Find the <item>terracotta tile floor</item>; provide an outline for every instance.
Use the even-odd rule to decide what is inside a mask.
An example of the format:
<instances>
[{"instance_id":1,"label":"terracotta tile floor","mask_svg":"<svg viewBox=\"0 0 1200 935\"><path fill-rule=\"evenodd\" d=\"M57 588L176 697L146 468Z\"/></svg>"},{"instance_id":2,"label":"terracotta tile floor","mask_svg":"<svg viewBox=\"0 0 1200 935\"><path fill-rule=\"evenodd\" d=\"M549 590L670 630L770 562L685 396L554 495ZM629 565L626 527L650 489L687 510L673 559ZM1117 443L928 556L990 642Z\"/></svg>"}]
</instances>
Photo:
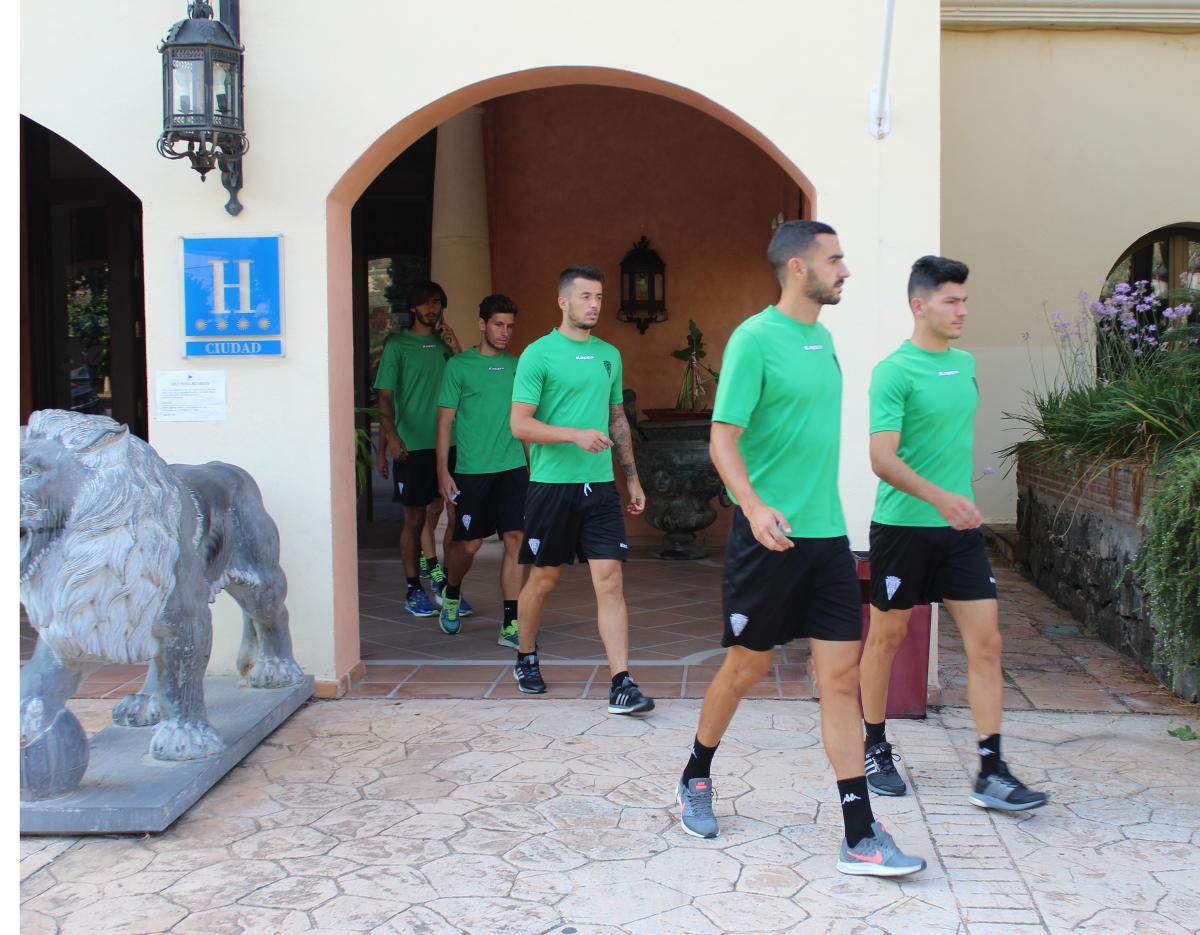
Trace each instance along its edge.
<instances>
[{"instance_id":1,"label":"terracotta tile floor","mask_svg":"<svg viewBox=\"0 0 1200 935\"><path fill-rule=\"evenodd\" d=\"M394 551L364 551L360 556L360 635L366 674L350 691L357 698L420 698L507 699L519 696L511 675L512 651L495 643L502 611L497 581L500 545L489 541L480 552L463 592L476 608L456 637L442 635L434 618L414 618L403 612L404 580ZM1081 633L1073 619L1027 581L995 560L1005 641L1006 707L1010 709L1196 714L1196 707L1183 704L1137 665L1098 640ZM625 592L629 610L631 670L645 692L655 698L701 698L720 664L720 561L715 558L686 563L655 560L647 549L637 549L625 568ZM586 567L565 567L559 586L551 598L539 639L543 670L550 690L543 696L525 696L528 700L602 698L608 686L607 666L595 624L593 595ZM780 650L771 673L749 694L756 698L811 698L807 643L802 641ZM966 662L957 630L943 610L938 644L942 705L966 706ZM82 697L117 698L140 687L144 669L137 666L108 666L91 677L78 693ZM23 622L21 636L23 659L33 650L33 634Z\"/></svg>"}]
</instances>

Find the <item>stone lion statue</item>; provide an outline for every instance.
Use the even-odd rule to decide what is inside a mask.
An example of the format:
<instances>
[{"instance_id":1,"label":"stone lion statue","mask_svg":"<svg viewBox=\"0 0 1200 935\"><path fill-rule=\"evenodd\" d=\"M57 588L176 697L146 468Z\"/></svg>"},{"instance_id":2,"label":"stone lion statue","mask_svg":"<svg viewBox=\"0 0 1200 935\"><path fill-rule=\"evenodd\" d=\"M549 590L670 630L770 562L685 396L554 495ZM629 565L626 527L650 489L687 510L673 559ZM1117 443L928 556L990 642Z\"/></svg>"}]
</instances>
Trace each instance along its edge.
<instances>
[{"instance_id":1,"label":"stone lion statue","mask_svg":"<svg viewBox=\"0 0 1200 935\"><path fill-rule=\"evenodd\" d=\"M279 565L279 535L251 475L231 464L167 465L151 447L110 418L58 410L33 412L22 440L20 476L20 598L39 637L34 654L21 673L22 798L40 798L69 791L79 783L87 762L86 734L64 705L85 678L104 663L151 663L144 688L117 703L112 718L120 726L155 726L149 753L161 760L191 760L220 752L224 741L208 720L202 688L212 641L210 603L225 589L244 610L244 633L236 665L253 689L295 685L305 677L293 657L286 606L287 579Z\"/></svg>"}]
</instances>

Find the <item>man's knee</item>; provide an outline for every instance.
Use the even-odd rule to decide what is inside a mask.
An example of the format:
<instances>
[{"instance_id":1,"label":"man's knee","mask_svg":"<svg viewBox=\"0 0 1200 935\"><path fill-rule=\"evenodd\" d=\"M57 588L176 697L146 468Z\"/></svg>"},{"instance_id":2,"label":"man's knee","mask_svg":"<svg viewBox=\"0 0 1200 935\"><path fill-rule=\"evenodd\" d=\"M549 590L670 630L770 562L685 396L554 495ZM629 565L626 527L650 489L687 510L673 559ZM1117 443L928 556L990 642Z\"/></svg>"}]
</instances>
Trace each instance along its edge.
<instances>
[{"instance_id":1,"label":"man's knee","mask_svg":"<svg viewBox=\"0 0 1200 935\"><path fill-rule=\"evenodd\" d=\"M474 539L472 540L456 540L456 546L462 549L466 556L473 558L481 548L483 543L483 539Z\"/></svg>"},{"instance_id":2,"label":"man's knee","mask_svg":"<svg viewBox=\"0 0 1200 935\"><path fill-rule=\"evenodd\" d=\"M824 699L831 696L852 697L857 700L859 689L859 669L857 647L857 642L845 644L847 648L819 653L820 657L814 659L820 697Z\"/></svg>"},{"instance_id":3,"label":"man's knee","mask_svg":"<svg viewBox=\"0 0 1200 935\"><path fill-rule=\"evenodd\" d=\"M557 583L561 570L559 566L547 567L539 567L535 566L531 568L525 587L537 593L546 594L551 592Z\"/></svg>"},{"instance_id":4,"label":"man's knee","mask_svg":"<svg viewBox=\"0 0 1200 935\"><path fill-rule=\"evenodd\" d=\"M518 552L523 542L523 533L519 530L514 530L502 534L503 543L506 551L515 554Z\"/></svg>"},{"instance_id":5,"label":"man's knee","mask_svg":"<svg viewBox=\"0 0 1200 935\"><path fill-rule=\"evenodd\" d=\"M878 651L893 655L897 652L907 635L908 625L907 617L895 621L885 616L879 619L872 618L870 629L866 638L866 652Z\"/></svg>"},{"instance_id":6,"label":"man's knee","mask_svg":"<svg viewBox=\"0 0 1200 935\"><path fill-rule=\"evenodd\" d=\"M771 670L774 656L773 650L757 651L734 646L728 651L723 667L740 695L752 688Z\"/></svg>"}]
</instances>

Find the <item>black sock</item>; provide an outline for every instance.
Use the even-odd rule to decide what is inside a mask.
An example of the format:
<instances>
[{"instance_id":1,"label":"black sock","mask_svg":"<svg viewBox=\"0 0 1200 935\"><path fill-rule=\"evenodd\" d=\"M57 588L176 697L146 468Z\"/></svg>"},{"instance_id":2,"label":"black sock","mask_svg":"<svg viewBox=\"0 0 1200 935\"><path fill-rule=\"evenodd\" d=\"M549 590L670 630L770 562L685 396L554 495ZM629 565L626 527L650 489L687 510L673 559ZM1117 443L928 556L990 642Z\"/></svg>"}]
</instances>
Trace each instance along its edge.
<instances>
[{"instance_id":1,"label":"black sock","mask_svg":"<svg viewBox=\"0 0 1200 935\"><path fill-rule=\"evenodd\" d=\"M509 625L518 618L518 600L513 600L509 601L507 600L503 602L503 621L505 626Z\"/></svg>"},{"instance_id":2,"label":"black sock","mask_svg":"<svg viewBox=\"0 0 1200 935\"><path fill-rule=\"evenodd\" d=\"M1000 734L994 734L980 740L978 745L981 765L980 774L986 776L999 771L1001 756L1000 748L1001 738Z\"/></svg>"},{"instance_id":3,"label":"black sock","mask_svg":"<svg viewBox=\"0 0 1200 935\"><path fill-rule=\"evenodd\" d=\"M535 646L534 650L530 653L525 653L518 649L516 653L518 663L527 663L531 661L537 662L537 647Z\"/></svg>"},{"instance_id":4,"label":"black sock","mask_svg":"<svg viewBox=\"0 0 1200 935\"><path fill-rule=\"evenodd\" d=\"M612 687L614 688L618 687L621 683L629 674L627 670L623 670L612 677L611 682Z\"/></svg>"},{"instance_id":5,"label":"black sock","mask_svg":"<svg viewBox=\"0 0 1200 935\"><path fill-rule=\"evenodd\" d=\"M421 585L420 576L412 577L407 578L408 592L410 594L415 590L421 589Z\"/></svg>"},{"instance_id":6,"label":"black sock","mask_svg":"<svg viewBox=\"0 0 1200 935\"><path fill-rule=\"evenodd\" d=\"M452 600L459 599L461 596L461 585L453 585L448 583L444 590L444 598Z\"/></svg>"},{"instance_id":7,"label":"black sock","mask_svg":"<svg viewBox=\"0 0 1200 935\"><path fill-rule=\"evenodd\" d=\"M864 721L866 736L866 744L867 748L886 741L885 731L886 725L886 720L876 724Z\"/></svg>"},{"instance_id":8,"label":"black sock","mask_svg":"<svg viewBox=\"0 0 1200 935\"><path fill-rule=\"evenodd\" d=\"M717 746L707 747L701 744L697 736L693 743L691 754L680 781L685 785L692 779L710 777L711 765Z\"/></svg>"},{"instance_id":9,"label":"black sock","mask_svg":"<svg viewBox=\"0 0 1200 935\"><path fill-rule=\"evenodd\" d=\"M870 803L866 777L861 776L836 782L841 805L847 842L850 847L854 847L859 841L874 834L871 826L874 818Z\"/></svg>"}]
</instances>

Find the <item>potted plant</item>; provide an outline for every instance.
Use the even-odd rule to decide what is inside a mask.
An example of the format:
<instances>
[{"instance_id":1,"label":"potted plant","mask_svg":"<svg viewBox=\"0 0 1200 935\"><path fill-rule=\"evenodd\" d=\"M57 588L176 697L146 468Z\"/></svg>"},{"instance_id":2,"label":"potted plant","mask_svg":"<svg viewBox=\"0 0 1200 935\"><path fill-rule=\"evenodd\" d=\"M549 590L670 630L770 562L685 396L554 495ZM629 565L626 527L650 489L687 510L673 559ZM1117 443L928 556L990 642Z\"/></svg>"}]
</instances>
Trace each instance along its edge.
<instances>
[{"instance_id":1,"label":"potted plant","mask_svg":"<svg viewBox=\"0 0 1200 935\"><path fill-rule=\"evenodd\" d=\"M709 403L709 386L717 382L718 372L701 361L707 356L701 329L690 319L687 341L683 348L671 352L672 357L686 364L675 409L645 409L645 420L637 422L634 434L634 449L640 477L647 496L646 521L654 528L664 532L664 546L657 554L661 559L698 559L708 554L695 534L712 524L717 517L711 501L722 492L722 484L708 453L712 409Z\"/></svg>"}]
</instances>

